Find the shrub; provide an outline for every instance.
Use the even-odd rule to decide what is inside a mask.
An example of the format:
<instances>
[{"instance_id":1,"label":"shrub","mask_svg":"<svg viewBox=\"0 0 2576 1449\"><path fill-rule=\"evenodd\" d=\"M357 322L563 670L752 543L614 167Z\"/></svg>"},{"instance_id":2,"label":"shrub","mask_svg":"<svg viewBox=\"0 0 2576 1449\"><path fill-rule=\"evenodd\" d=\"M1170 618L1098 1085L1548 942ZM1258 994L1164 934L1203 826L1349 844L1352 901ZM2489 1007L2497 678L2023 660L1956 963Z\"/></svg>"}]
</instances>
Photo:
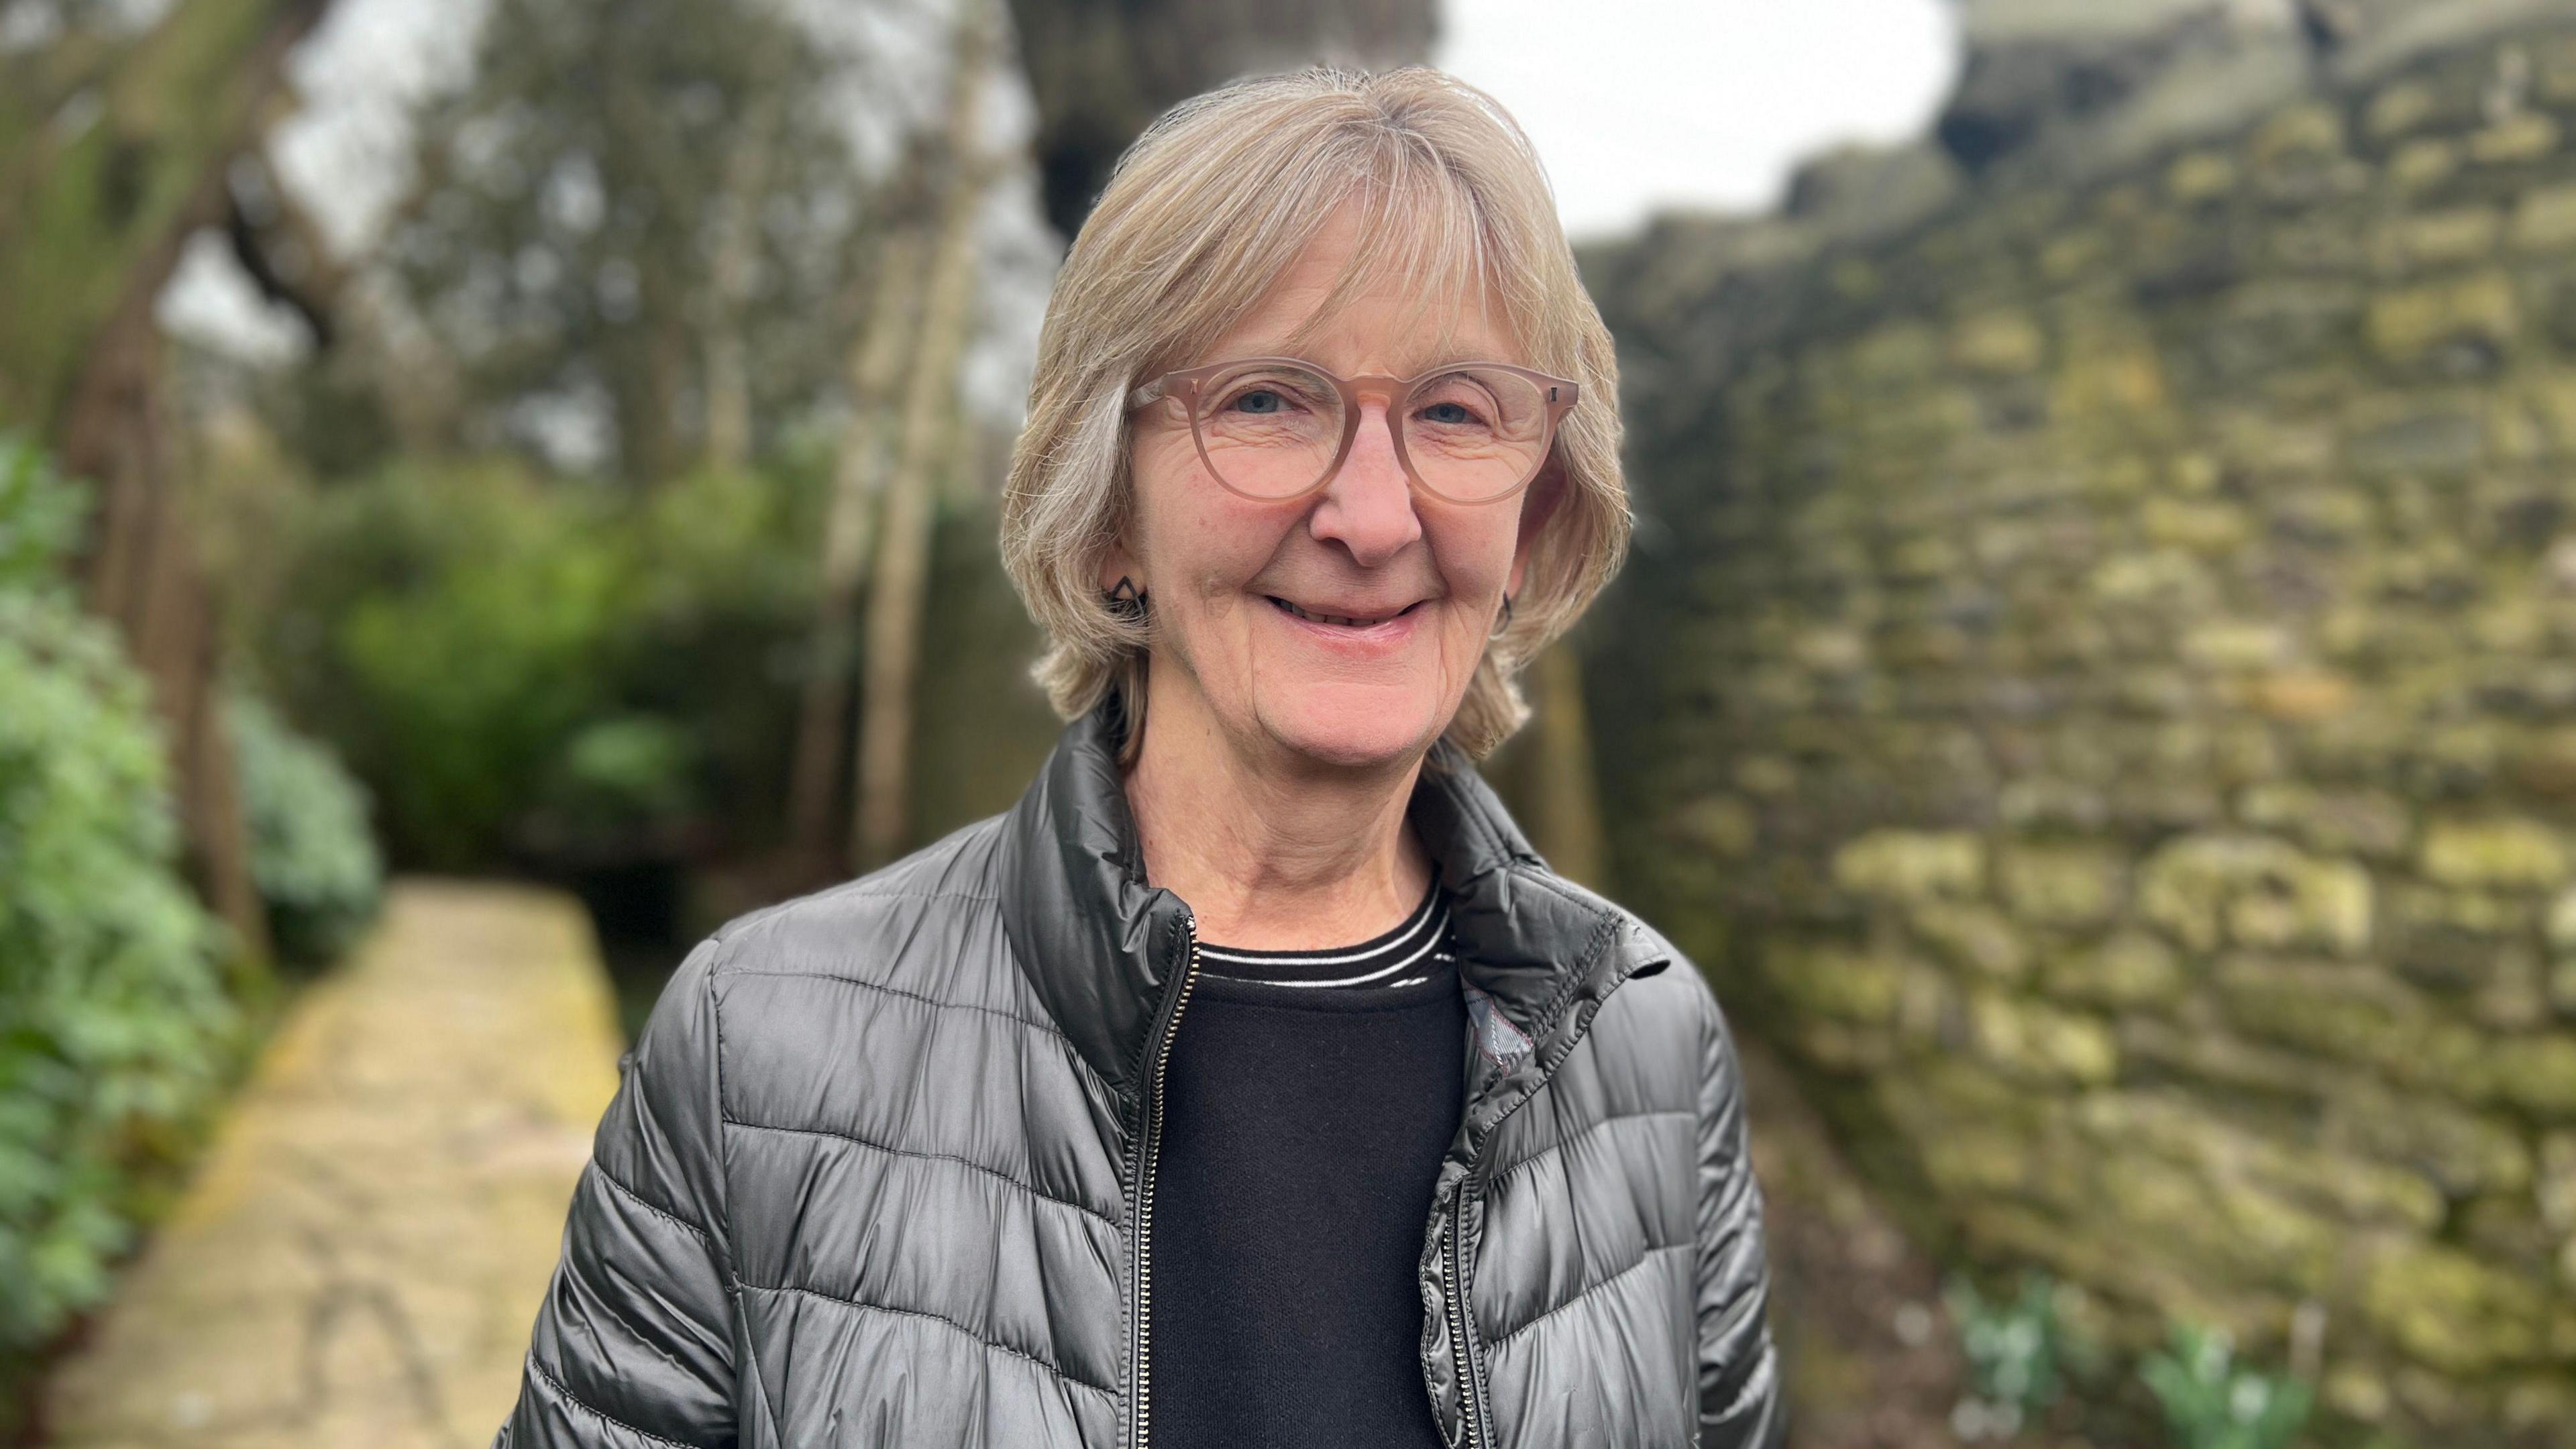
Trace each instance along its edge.
<instances>
[{"instance_id":1,"label":"shrub","mask_svg":"<svg viewBox=\"0 0 2576 1449\"><path fill-rule=\"evenodd\" d=\"M719 803L755 828L784 788L778 769L793 728L794 678L812 619L812 517L819 479L719 472L680 477L640 497L585 480L543 478L512 462L413 461L321 493L289 538L274 611L252 630L262 667L295 717L332 742L370 786L394 857L443 869L541 866L675 850Z\"/></svg>"},{"instance_id":2,"label":"shrub","mask_svg":"<svg viewBox=\"0 0 2576 1449\"><path fill-rule=\"evenodd\" d=\"M2232 1339L2224 1330L2180 1323L2170 1326L2171 1351L2149 1358L2140 1374L2162 1406L2174 1449L2287 1449L2304 1425L2313 1402L2309 1387L2295 1378L2270 1375L2234 1364Z\"/></svg>"},{"instance_id":3,"label":"shrub","mask_svg":"<svg viewBox=\"0 0 2576 1449\"><path fill-rule=\"evenodd\" d=\"M217 1085L238 1017L222 989L217 926L197 905L177 874L178 830L146 683L127 662L112 631L79 613L59 579L61 553L75 534L81 499L25 447L0 436L0 1363L21 1356L106 1292L110 1264L130 1241L157 1172L177 1160L191 1120Z\"/></svg>"},{"instance_id":4,"label":"shrub","mask_svg":"<svg viewBox=\"0 0 2576 1449\"><path fill-rule=\"evenodd\" d=\"M332 962L351 947L381 905L382 861L368 824L366 792L327 748L290 730L263 701L236 692L225 700L225 719L236 761L255 884L264 904L273 944L281 961L314 967Z\"/></svg>"},{"instance_id":5,"label":"shrub","mask_svg":"<svg viewBox=\"0 0 2576 1449\"><path fill-rule=\"evenodd\" d=\"M1958 1329L1962 1350L1969 1361L1974 1390L1953 1409L1952 1428L1963 1440L2010 1439L2036 1420L2064 1394L2066 1370L2089 1366L2094 1354L2059 1310L2057 1285L2045 1273L2025 1271L2017 1299L1989 1303L1966 1277L1956 1274L1945 1284L1943 1298Z\"/></svg>"}]
</instances>

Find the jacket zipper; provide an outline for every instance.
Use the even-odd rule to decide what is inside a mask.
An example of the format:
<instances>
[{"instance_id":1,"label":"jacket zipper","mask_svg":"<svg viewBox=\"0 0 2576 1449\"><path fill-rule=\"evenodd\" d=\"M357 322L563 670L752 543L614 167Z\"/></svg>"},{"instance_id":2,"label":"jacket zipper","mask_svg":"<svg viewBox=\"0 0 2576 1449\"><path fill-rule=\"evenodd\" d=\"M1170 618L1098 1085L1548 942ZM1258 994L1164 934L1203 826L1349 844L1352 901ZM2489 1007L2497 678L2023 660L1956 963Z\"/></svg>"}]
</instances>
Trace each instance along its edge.
<instances>
[{"instance_id":1,"label":"jacket zipper","mask_svg":"<svg viewBox=\"0 0 2576 1449\"><path fill-rule=\"evenodd\" d=\"M1164 1027L1147 1075L1148 1105L1141 1148L1135 1228L1133 1301L1135 1305L1131 1344L1134 1378L1131 1449L1147 1449L1150 1405L1150 1362L1149 1357L1151 1270L1150 1225L1163 1105L1163 1078L1181 1016L1201 965L1195 919L1193 914L1184 917L1188 932L1188 955L1170 1018Z\"/></svg>"},{"instance_id":2,"label":"jacket zipper","mask_svg":"<svg viewBox=\"0 0 2576 1449\"><path fill-rule=\"evenodd\" d=\"M1468 1316L1465 1305L1465 1266L1463 1262L1463 1210L1474 1177L1473 1170L1462 1180L1452 1206L1447 1250L1443 1256L1444 1276L1448 1279L1446 1296L1453 1348L1455 1352L1461 1392L1462 1449L1475 1449L1482 1442L1479 1435L1478 1395L1472 1348L1468 1339Z\"/></svg>"},{"instance_id":3,"label":"jacket zipper","mask_svg":"<svg viewBox=\"0 0 2576 1449\"><path fill-rule=\"evenodd\" d=\"M1472 1158L1452 1203L1442 1267L1447 1289L1447 1309L1461 1392L1461 1433L1457 1449L1477 1449L1485 1442L1479 1432L1483 1407L1470 1332L1470 1315L1465 1305L1466 1267L1463 1261L1464 1208L1478 1177L1478 1165ZM1552 1079L1555 1068L1549 1067L1524 1099L1495 1123L1495 1130ZM1633 969L1612 980L1603 1000L1636 973Z\"/></svg>"}]
</instances>

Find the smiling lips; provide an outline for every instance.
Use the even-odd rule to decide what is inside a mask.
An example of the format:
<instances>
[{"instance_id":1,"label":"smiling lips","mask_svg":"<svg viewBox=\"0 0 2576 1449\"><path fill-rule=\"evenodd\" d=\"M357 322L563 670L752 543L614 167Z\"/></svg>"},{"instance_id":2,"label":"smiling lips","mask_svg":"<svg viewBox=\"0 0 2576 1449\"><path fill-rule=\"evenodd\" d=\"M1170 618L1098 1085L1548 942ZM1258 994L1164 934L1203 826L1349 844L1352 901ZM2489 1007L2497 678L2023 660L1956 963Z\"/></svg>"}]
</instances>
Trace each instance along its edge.
<instances>
[{"instance_id":1,"label":"smiling lips","mask_svg":"<svg viewBox=\"0 0 2576 1449\"><path fill-rule=\"evenodd\" d=\"M1307 610L1288 600L1277 596L1265 596L1273 604L1285 612L1305 621L1348 628L1368 628L1403 616L1419 606L1420 600L1393 611L1375 614L1341 614Z\"/></svg>"}]
</instances>

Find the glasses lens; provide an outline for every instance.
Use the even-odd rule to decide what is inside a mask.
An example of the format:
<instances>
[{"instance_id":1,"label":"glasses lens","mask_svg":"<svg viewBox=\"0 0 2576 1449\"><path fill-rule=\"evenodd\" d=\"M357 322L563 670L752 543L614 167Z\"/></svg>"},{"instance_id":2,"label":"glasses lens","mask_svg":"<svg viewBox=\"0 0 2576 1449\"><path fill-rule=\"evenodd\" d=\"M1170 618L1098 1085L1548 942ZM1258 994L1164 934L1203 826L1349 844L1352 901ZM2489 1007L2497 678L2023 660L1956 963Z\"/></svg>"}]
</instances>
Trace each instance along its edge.
<instances>
[{"instance_id":1,"label":"glasses lens","mask_svg":"<svg viewBox=\"0 0 2576 1449\"><path fill-rule=\"evenodd\" d=\"M1444 373L1422 382L1405 405L1402 421L1405 453L1425 485L1439 494L1464 503L1502 496L1526 482L1538 469L1548 444L1548 410L1543 388L1515 372L1469 366Z\"/></svg>"},{"instance_id":2,"label":"glasses lens","mask_svg":"<svg viewBox=\"0 0 2576 1449\"><path fill-rule=\"evenodd\" d=\"M1285 498L1304 492L1324 475L1339 448L1343 425L1341 397L1331 382L1309 369L1264 362L1221 374L1202 387L1195 425L1210 464L1225 485L1250 496Z\"/></svg>"}]
</instances>

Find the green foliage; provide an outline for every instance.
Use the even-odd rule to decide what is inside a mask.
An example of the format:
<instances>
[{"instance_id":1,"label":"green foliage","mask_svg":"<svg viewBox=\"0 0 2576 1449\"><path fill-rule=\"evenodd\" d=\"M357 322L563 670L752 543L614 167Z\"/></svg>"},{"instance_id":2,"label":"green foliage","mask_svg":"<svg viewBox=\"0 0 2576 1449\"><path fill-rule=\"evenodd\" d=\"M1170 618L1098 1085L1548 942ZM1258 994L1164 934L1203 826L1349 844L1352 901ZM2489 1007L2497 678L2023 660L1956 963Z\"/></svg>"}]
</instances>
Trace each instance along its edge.
<instances>
[{"instance_id":1,"label":"green foliage","mask_svg":"<svg viewBox=\"0 0 2576 1449\"><path fill-rule=\"evenodd\" d=\"M1963 1440L2009 1439L2038 1418L2064 1394L2067 1370L2083 1371L2094 1360L2093 1350L2075 1331L2060 1309L2058 1286L2043 1272L2025 1271L2016 1298L1990 1303L1963 1274L1951 1275L1942 1292L1970 1364L1974 1390L1953 1409L1952 1428Z\"/></svg>"},{"instance_id":2,"label":"green foliage","mask_svg":"<svg viewBox=\"0 0 2576 1449\"><path fill-rule=\"evenodd\" d=\"M422 192L386 245L391 275L455 362L469 430L547 448L535 417L579 409L613 447L600 461L631 481L663 482L695 453L704 409L690 404L716 388L707 341L728 335L742 346L753 417L774 424L839 393L859 218L875 216L840 115L854 98L879 117L900 93L880 87L846 92L854 64L831 35L768 6L706 5L684 0L500 0L489 10L471 83L434 103L420 125Z\"/></svg>"},{"instance_id":3,"label":"green foliage","mask_svg":"<svg viewBox=\"0 0 2576 1449\"><path fill-rule=\"evenodd\" d=\"M261 668L296 717L331 741L371 787L394 856L445 870L649 854L705 829L712 800L755 827L783 787L776 774L792 729L793 677L812 615L812 524L819 474L699 472L640 497L583 481L544 478L512 462L412 463L325 492L291 532L275 614L255 627Z\"/></svg>"},{"instance_id":4,"label":"green foliage","mask_svg":"<svg viewBox=\"0 0 2576 1449\"><path fill-rule=\"evenodd\" d=\"M146 682L127 662L112 631L79 613L55 573L80 500L22 446L0 436L0 540L9 560L0 579L0 1363L28 1351L106 1291L110 1263L130 1242L156 1169L175 1161L191 1118L217 1083L237 1016L221 986L218 931L177 875L178 833Z\"/></svg>"},{"instance_id":5,"label":"green foliage","mask_svg":"<svg viewBox=\"0 0 2576 1449\"><path fill-rule=\"evenodd\" d=\"M2170 1326L2171 1351L2152 1356L2142 1367L2141 1376L2162 1406L2174 1449L2288 1449L2306 1420L2313 1402L2309 1386L2293 1377L2271 1375L2234 1364L2232 1338L2222 1329L2180 1323Z\"/></svg>"},{"instance_id":6,"label":"green foliage","mask_svg":"<svg viewBox=\"0 0 2576 1449\"><path fill-rule=\"evenodd\" d=\"M83 522L84 504L80 492L56 476L44 454L0 431L0 589L26 589L48 585L56 579L63 558L75 544Z\"/></svg>"},{"instance_id":7,"label":"green foliage","mask_svg":"<svg viewBox=\"0 0 2576 1449\"><path fill-rule=\"evenodd\" d=\"M310 966L326 965L350 948L381 905L383 865L369 825L366 792L328 749L291 731L263 701L238 693L225 702L225 718L235 756L251 849L251 866L277 952L284 961Z\"/></svg>"}]
</instances>

